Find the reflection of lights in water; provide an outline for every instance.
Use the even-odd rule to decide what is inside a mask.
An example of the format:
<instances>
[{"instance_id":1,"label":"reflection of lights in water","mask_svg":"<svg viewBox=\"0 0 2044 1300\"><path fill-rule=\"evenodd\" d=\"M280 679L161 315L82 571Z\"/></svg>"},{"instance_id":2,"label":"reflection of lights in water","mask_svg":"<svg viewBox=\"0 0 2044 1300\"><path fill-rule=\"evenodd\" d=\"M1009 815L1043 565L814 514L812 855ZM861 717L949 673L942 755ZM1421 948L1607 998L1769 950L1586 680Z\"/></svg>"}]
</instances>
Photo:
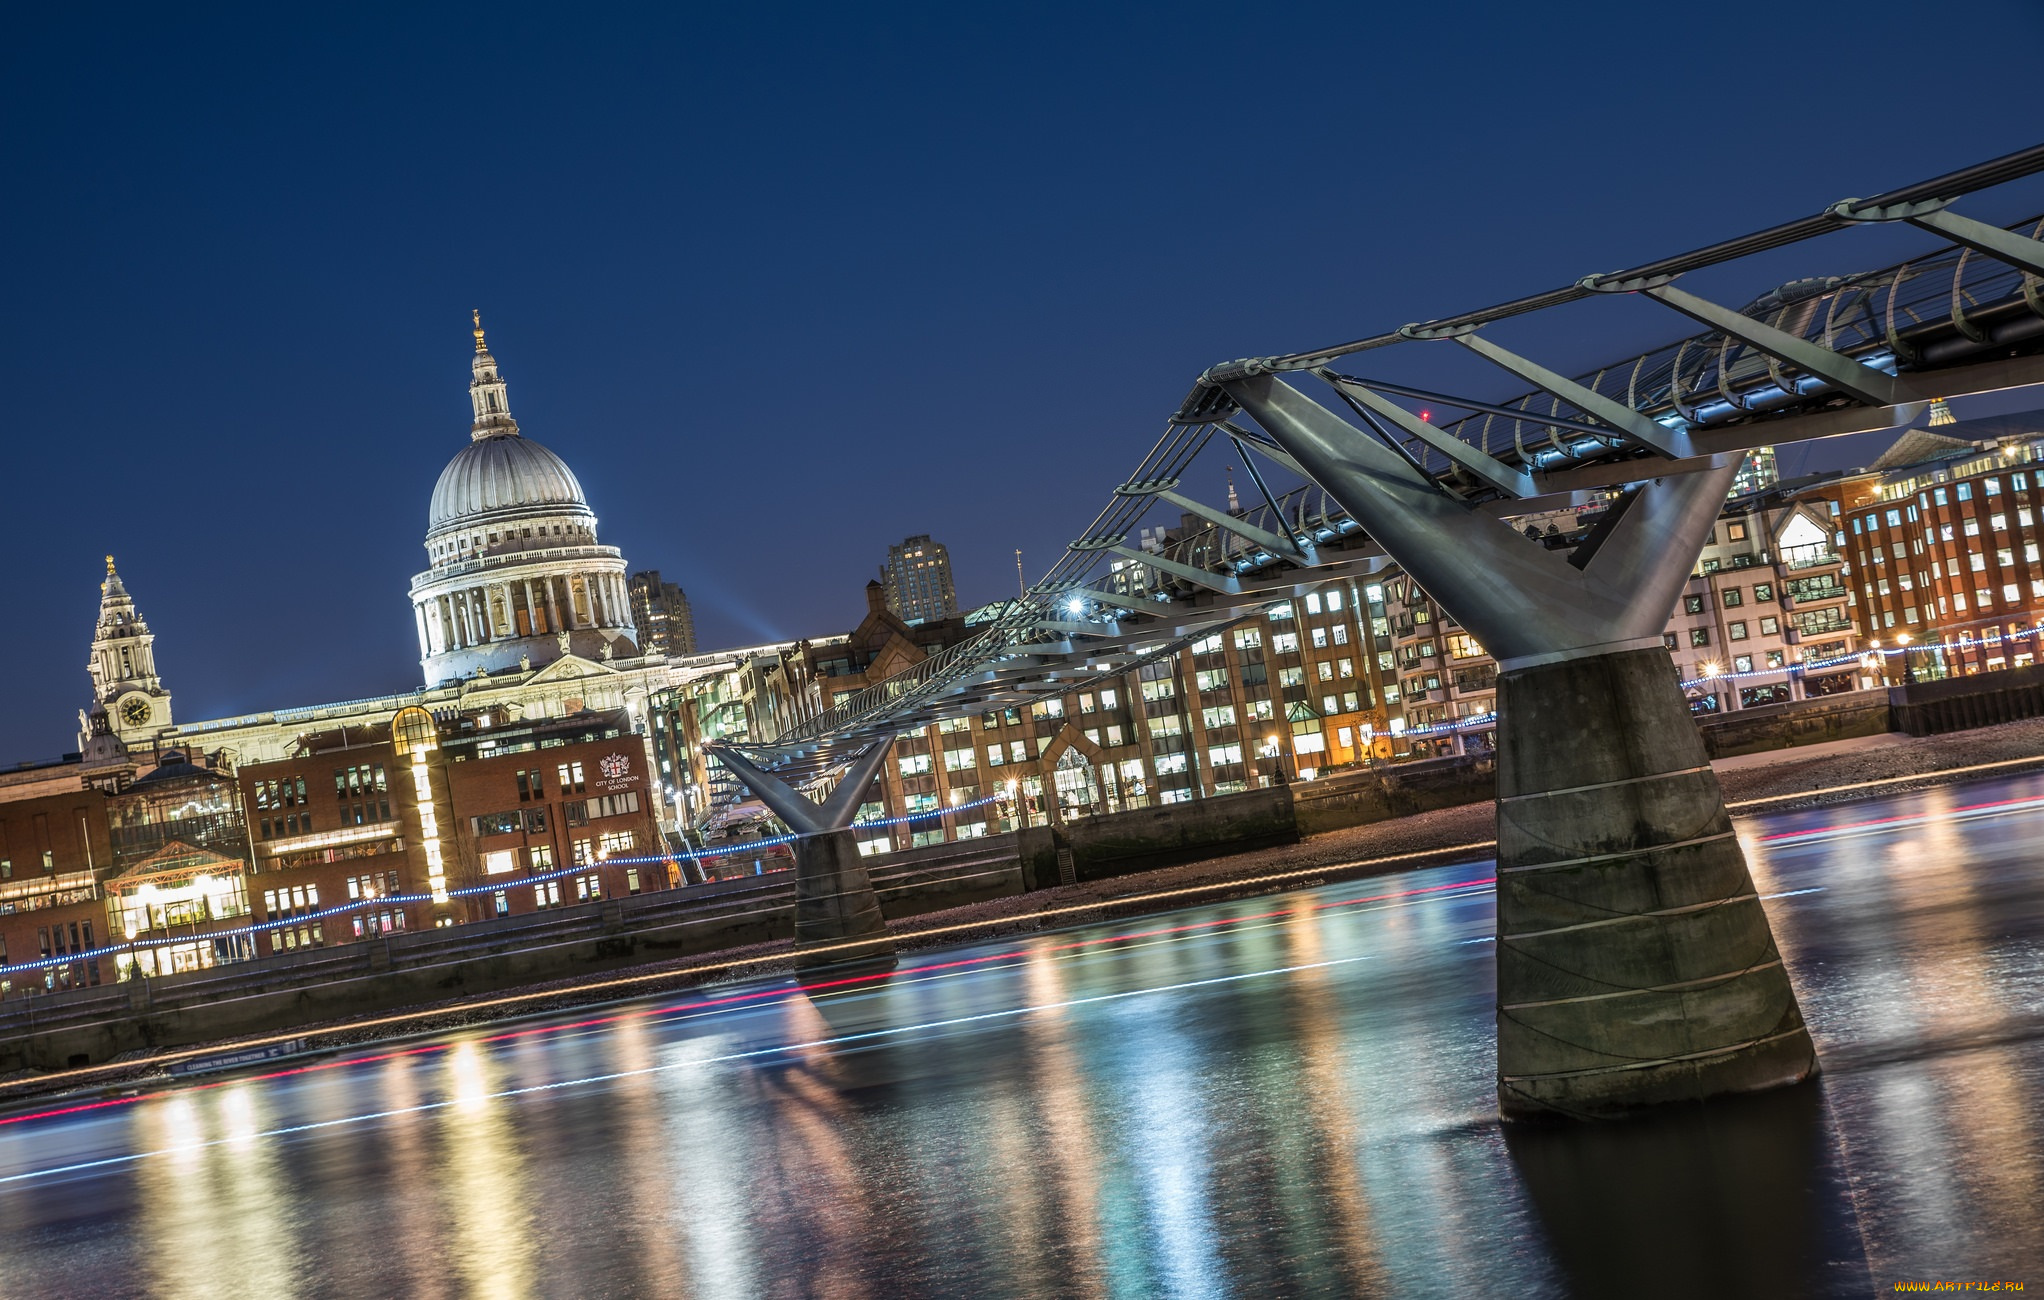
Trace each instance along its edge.
<instances>
[{"instance_id":1,"label":"reflection of lights in water","mask_svg":"<svg viewBox=\"0 0 2044 1300\"><path fill-rule=\"evenodd\" d=\"M463 1110L472 1112L487 1108L490 1095L484 1071L482 1050L474 1039L468 1039L456 1044L449 1054L448 1067L452 1080L452 1102Z\"/></svg>"},{"instance_id":2,"label":"reflection of lights in water","mask_svg":"<svg viewBox=\"0 0 2044 1300\"><path fill-rule=\"evenodd\" d=\"M225 1141L230 1145L245 1146L253 1142L257 1136L258 1128L253 1091L247 1087L225 1091L220 1095L217 1106Z\"/></svg>"},{"instance_id":3,"label":"reflection of lights in water","mask_svg":"<svg viewBox=\"0 0 2044 1300\"><path fill-rule=\"evenodd\" d=\"M692 1163L668 1159L665 1136L673 1100L662 1085L669 1080L643 1075L638 1081L616 1090L613 1112L621 1127L619 1184L637 1205L637 1212L620 1216L614 1228L621 1236L612 1249L629 1252L637 1261L641 1281L653 1294L744 1294L756 1287L695 1285L687 1277L671 1222L674 1170L688 1170L688 1182L699 1176ZM625 1070L640 1070L654 1063L658 1045L643 1018L620 1022L609 1044L612 1057ZM740 1217L718 1213L719 1219Z\"/></svg>"},{"instance_id":4,"label":"reflection of lights in water","mask_svg":"<svg viewBox=\"0 0 2044 1300\"><path fill-rule=\"evenodd\" d=\"M1291 974L1306 970L1372 960L1372 954L1361 954L1302 965L1291 965L1069 999L1051 1005L1030 1005L732 1052L678 1064L660 1064L637 1069L605 1072L545 1083L483 1092L473 1097L450 1097L444 1100L274 1128L255 1136L272 1137L334 1129L404 1115L426 1113L456 1108L490 1111L489 1102L663 1073L672 1069L802 1054L818 1048L864 1043L934 1030L1012 1020L1049 1011L1111 1003ZM1 1176L0 1185L13 1184L55 1174L126 1165L181 1150L198 1150L220 1143L216 1140L139 1152Z\"/></svg>"},{"instance_id":5,"label":"reflection of lights in water","mask_svg":"<svg viewBox=\"0 0 2044 1300\"><path fill-rule=\"evenodd\" d=\"M1343 1289L1358 1294L1388 1294L1394 1290L1385 1271L1363 1168L1357 1155L1363 1148L1360 1120L1364 1108L1343 1047L1346 1029L1325 968L1289 983L1287 990L1298 1009L1295 1068L1288 1072L1288 1104L1303 1122L1320 1128L1320 1142L1306 1151L1325 1154L1326 1203L1337 1226L1329 1239L1340 1244L1339 1257L1346 1270ZM1307 965L1322 959L1328 932L1322 915L1300 915L1287 928L1291 961ZM1300 1189L1310 1194L1313 1171L1303 1167L1296 1172Z\"/></svg>"},{"instance_id":6,"label":"reflection of lights in water","mask_svg":"<svg viewBox=\"0 0 2044 1300\"><path fill-rule=\"evenodd\" d=\"M496 1099L534 1089L492 1090L491 1077L496 1064L474 1038L455 1043L445 1062L451 1085L446 1101L419 1106L417 1110L450 1109L445 1126L437 1133L442 1171L434 1183L450 1239L466 1243L488 1243L487 1248L456 1251L451 1262L466 1278L470 1294L489 1296L524 1296L533 1291L533 1251L541 1238L532 1230L530 1209L523 1195L529 1184L506 1108L492 1104Z\"/></svg>"},{"instance_id":7,"label":"reflection of lights in water","mask_svg":"<svg viewBox=\"0 0 2044 1300\"><path fill-rule=\"evenodd\" d=\"M1368 909L1371 914L1420 902L1452 899L1482 892L1493 880L1485 877L1349 899L1319 902L1251 914L1115 934L922 965L905 970L814 981L788 988L771 988L486 1035L469 1041L488 1045L603 1028L631 1020L681 1022L803 998L814 992L851 989L883 983L891 989L969 974L1048 953L1060 960L1106 945L1118 945L1118 952L1176 942L1175 936L1208 933L1240 933L1302 913L1345 911L1370 903L1389 902L1390 908ZM243 1082L265 1081L447 1052L449 1044L430 1044L418 1047L285 1068L230 1081L191 1085L175 1092L159 1092L72 1105L0 1118L0 1127L95 1110L124 1107L176 1095L188 1095Z\"/></svg>"},{"instance_id":8,"label":"reflection of lights in water","mask_svg":"<svg viewBox=\"0 0 2044 1300\"><path fill-rule=\"evenodd\" d=\"M190 1139L169 1147L174 1159L142 1167L137 1175L139 1258L149 1292L170 1295L205 1295L221 1293L221 1261L230 1260L246 1277L269 1279L275 1289L288 1291L296 1263L294 1234L282 1221L281 1208L287 1201L280 1172L281 1148L262 1142L262 1100L256 1090L245 1086L202 1097L178 1096L136 1114L135 1125L145 1140L153 1130Z\"/></svg>"}]
</instances>

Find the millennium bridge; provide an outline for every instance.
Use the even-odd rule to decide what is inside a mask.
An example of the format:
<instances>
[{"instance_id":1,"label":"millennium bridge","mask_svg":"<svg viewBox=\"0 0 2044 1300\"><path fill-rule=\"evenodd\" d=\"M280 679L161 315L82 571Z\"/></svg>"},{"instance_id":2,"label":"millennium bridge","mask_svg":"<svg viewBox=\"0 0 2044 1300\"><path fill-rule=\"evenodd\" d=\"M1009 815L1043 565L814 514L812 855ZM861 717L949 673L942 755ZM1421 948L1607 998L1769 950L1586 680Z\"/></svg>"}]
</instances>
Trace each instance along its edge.
<instances>
[{"instance_id":1,"label":"millennium bridge","mask_svg":"<svg viewBox=\"0 0 2044 1300\"><path fill-rule=\"evenodd\" d=\"M974 637L848 698L768 745L722 745L715 756L797 833L797 946L813 963L886 959L892 944L848 828L895 734L951 717L1028 703L1140 667L1327 580L1399 565L1498 658L1498 1097L1505 1116L1593 1116L1660 1102L1791 1085L1816 1073L1816 1054L1660 634L1743 457L1753 449L1912 426L1934 401L2044 386L2044 217L1999 227L1966 214L1968 197L2044 170L2041 146L1695 250L1513 300L1320 348L1221 363L1200 373L1152 446L1053 567ZM1557 309L1620 295L1649 300L1701 330L1584 373L1566 375L1497 342L1489 327L1525 317L1561 336ZM1788 281L1736 309L1677 285L1685 274L1838 237L1868 223L1902 223L1922 233L1921 252L1898 265ZM1404 358L1455 348L1523 390L1500 401L1419 387L1398 378ZM1180 490L1195 459L1210 452L1240 458L1255 491L1253 508L1221 510ZM1129 544L1151 510L1205 523L1159 549ZM1560 537L1526 535L1524 519L1595 509L1591 525ZM1411 405L1464 414L1436 423Z\"/></svg>"}]
</instances>

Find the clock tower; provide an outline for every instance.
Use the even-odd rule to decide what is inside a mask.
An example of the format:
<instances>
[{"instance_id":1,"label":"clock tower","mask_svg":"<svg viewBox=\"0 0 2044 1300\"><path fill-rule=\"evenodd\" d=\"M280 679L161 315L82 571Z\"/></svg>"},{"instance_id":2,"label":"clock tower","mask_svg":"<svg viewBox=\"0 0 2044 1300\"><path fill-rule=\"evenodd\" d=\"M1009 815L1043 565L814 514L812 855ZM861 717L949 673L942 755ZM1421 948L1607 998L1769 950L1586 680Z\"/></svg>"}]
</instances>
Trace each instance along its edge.
<instances>
[{"instance_id":1,"label":"clock tower","mask_svg":"<svg viewBox=\"0 0 2044 1300\"><path fill-rule=\"evenodd\" d=\"M130 746L172 726L171 698L157 674L153 656L153 637L116 571L113 557L107 556L100 610L88 666L96 709L104 711L104 723L121 742ZM92 734L90 711L80 714L80 744L84 747Z\"/></svg>"}]
</instances>

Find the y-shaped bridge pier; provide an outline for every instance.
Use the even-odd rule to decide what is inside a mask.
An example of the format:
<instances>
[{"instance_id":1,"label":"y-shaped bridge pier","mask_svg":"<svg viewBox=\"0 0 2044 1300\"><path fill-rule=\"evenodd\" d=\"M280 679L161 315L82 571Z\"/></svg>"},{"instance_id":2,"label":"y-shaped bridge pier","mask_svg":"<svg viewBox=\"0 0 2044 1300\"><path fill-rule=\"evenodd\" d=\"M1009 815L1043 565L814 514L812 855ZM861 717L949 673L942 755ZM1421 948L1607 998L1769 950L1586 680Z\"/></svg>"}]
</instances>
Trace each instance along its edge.
<instances>
[{"instance_id":1,"label":"y-shaped bridge pier","mask_svg":"<svg viewBox=\"0 0 2044 1300\"><path fill-rule=\"evenodd\" d=\"M1498 965L1499 1101L1507 1117L1546 1112L1589 1114L1642 1103L1791 1084L1815 1072L1816 1056L1697 730L1681 694L1661 630L1724 499L1739 462L1633 485L1573 550L1550 549L1443 490L1411 462L1270 374L1226 382L1225 392L1499 659Z\"/></svg>"},{"instance_id":2,"label":"y-shaped bridge pier","mask_svg":"<svg viewBox=\"0 0 2044 1300\"><path fill-rule=\"evenodd\" d=\"M725 745L708 747L795 835L795 951L798 970L845 963L867 963L892 958L896 949L850 827L892 745L890 737L872 742L851 758L835 789L821 804L811 799L783 779Z\"/></svg>"}]
</instances>

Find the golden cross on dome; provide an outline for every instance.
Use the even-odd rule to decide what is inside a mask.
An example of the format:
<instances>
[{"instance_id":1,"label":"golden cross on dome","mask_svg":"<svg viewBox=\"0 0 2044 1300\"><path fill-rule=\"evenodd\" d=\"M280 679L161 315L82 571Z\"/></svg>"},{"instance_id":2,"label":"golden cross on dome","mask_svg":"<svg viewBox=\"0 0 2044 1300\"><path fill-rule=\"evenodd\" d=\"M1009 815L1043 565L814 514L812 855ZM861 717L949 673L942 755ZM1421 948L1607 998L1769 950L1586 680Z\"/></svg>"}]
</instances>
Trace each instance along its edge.
<instances>
[{"instance_id":1,"label":"golden cross on dome","mask_svg":"<svg viewBox=\"0 0 2044 1300\"><path fill-rule=\"evenodd\" d=\"M472 309L472 318L475 327L473 331L476 344L476 351L481 354L487 351L484 340L484 331L480 324L480 318L479 309Z\"/></svg>"}]
</instances>

